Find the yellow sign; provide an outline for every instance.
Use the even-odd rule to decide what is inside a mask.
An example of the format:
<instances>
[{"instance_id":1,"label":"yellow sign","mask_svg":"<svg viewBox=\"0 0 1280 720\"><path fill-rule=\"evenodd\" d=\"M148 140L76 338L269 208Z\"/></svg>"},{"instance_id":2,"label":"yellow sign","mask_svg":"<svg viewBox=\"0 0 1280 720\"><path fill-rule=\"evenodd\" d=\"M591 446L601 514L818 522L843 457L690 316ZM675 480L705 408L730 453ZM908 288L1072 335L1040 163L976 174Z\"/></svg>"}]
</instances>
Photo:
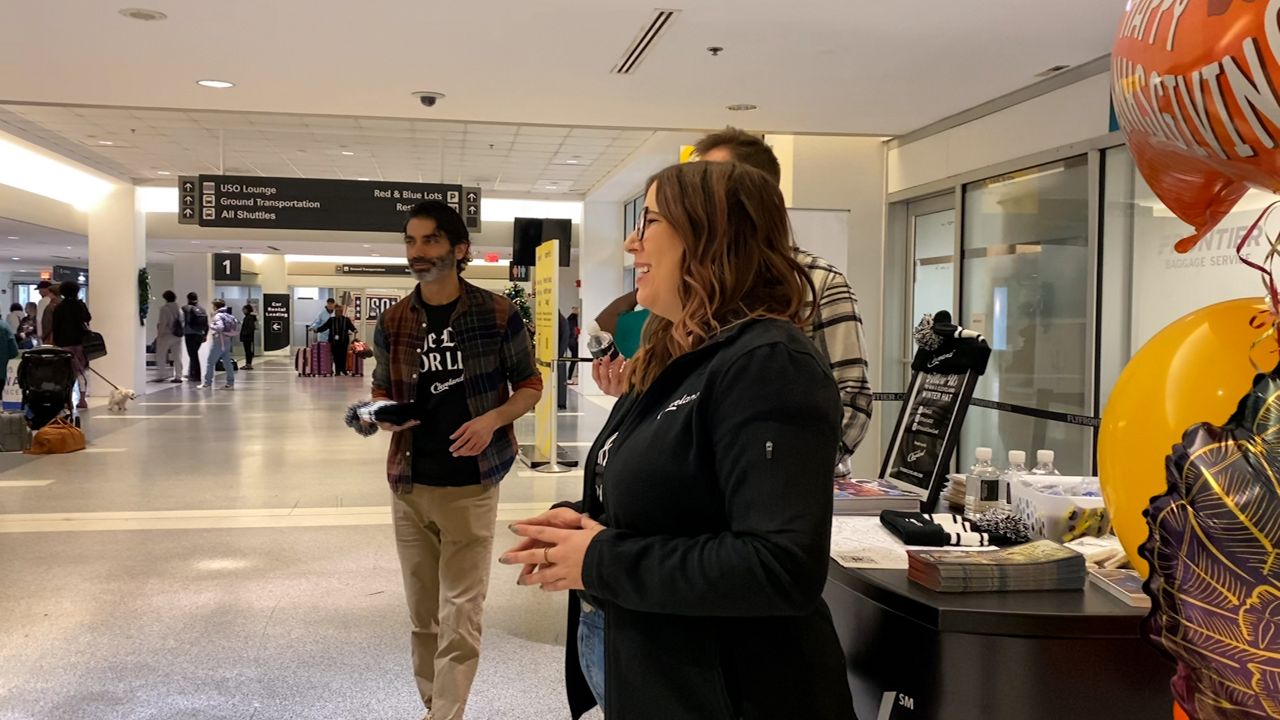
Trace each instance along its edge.
<instances>
[{"instance_id":1,"label":"yellow sign","mask_svg":"<svg viewBox=\"0 0 1280 720\"><path fill-rule=\"evenodd\" d=\"M543 384L543 393L535 412L535 454L538 460L554 461L556 457L556 425L557 389L554 372L555 363L559 356L558 345L559 318L557 309L559 268L559 240L551 240L538 245L534 275L534 300L536 337L535 342L535 354Z\"/></svg>"},{"instance_id":2,"label":"yellow sign","mask_svg":"<svg viewBox=\"0 0 1280 720\"><path fill-rule=\"evenodd\" d=\"M679 160L681 164L694 161L696 152L695 146L689 145L682 145L680 149Z\"/></svg>"}]
</instances>

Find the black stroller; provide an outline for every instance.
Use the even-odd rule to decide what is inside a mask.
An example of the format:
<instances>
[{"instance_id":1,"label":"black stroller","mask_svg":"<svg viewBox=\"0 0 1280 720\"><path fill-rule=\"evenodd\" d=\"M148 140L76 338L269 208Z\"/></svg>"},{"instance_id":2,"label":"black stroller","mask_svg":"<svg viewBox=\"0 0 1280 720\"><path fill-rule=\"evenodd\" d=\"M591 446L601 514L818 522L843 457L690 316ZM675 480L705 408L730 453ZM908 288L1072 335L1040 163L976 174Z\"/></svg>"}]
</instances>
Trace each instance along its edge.
<instances>
[{"instance_id":1,"label":"black stroller","mask_svg":"<svg viewBox=\"0 0 1280 720\"><path fill-rule=\"evenodd\" d=\"M25 416L29 428L34 431L42 428L65 412L70 415L74 424L79 426L73 399L73 392L76 382L76 375L73 356L70 352L61 349L41 347L23 353L18 368L17 381L22 393Z\"/></svg>"}]
</instances>

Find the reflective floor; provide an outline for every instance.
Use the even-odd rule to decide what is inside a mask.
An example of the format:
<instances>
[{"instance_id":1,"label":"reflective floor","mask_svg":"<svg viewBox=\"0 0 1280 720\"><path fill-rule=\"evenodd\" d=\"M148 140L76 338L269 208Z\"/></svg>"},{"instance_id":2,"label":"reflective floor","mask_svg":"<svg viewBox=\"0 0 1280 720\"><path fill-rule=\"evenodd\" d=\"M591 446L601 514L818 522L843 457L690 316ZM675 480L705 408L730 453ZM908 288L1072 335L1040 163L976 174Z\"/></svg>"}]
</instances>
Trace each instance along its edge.
<instances>
[{"instance_id":1,"label":"reflective floor","mask_svg":"<svg viewBox=\"0 0 1280 720\"><path fill-rule=\"evenodd\" d=\"M124 416L95 408L84 415L89 451L45 458L0 453L0 720L70 720L83 718L418 719L422 713L409 665L408 623L390 523L384 468L387 437L361 438L341 424L345 406L368 395L367 378L298 378L284 363L239 374L236 391L202 391L186 384L141 397ZM569 717L563 693L564 597L515 586L516 569L492 564L481 667L468 712L468 718L536 719ZM497 549L509 546L507 523L581 494L581 471L549 477L518 466L502 485ZM561 444L581 456L607 416L607 402L570 392L569 409L558 417ZM516 426L522 440L533 437L531 416Z\"/></svg>"}]
</instances>

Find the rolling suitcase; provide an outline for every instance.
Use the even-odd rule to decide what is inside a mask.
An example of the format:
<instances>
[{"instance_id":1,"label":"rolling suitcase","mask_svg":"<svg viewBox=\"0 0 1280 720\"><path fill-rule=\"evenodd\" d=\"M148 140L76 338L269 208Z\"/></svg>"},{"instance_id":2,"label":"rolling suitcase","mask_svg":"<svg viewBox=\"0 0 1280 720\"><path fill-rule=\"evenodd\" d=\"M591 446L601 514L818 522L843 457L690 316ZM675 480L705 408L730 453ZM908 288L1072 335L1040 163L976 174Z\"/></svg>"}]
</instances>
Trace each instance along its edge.
<instances>
[{"instance_id":1,"label":"rolling suitcase","mask_svg":"<svg viewBox=\"0 0 1280 720\"><path fill-rule=\"evenodd\" d=\"M350 349L347 356L347 369L352 376L364 376L363 368L364 362L364 358Z\"/></svg>"},{"instance_id":2,"label":"rolling suitcase","mask_svg":"<svg viewBox=\"0 0 1280 720\"><path fill-rule=\"evenodd\" d=\"M310 360L310 368L312 376L332 376L334 373L334 366L331 345L327 342L316 342L311 345L309 350Z\"/></svg>"},{"instance_id":3,"label":"rolling suitcase","mask_svg":"<svg viewBox=\"0 0 1280 720\"><path fill-rule=\"evenodd\" d=\"M27 426L25 415L21 413L1 413L0 418L0 452L21 452L30 448L31 442L31 433Z\"/></svg>"},{"instance_id":4,"label":"rolling suitcase","mask_svg":"<svg viewBox=\"0 0 1280 720\"><path fill-rule=\"evenodd\" d=\"M295 369L299 377L309 377L312 375L311 370L311 362L310 358L311 352L311 346L308 345L297 350L295 354Z\"/></svg>"}]
</instances>

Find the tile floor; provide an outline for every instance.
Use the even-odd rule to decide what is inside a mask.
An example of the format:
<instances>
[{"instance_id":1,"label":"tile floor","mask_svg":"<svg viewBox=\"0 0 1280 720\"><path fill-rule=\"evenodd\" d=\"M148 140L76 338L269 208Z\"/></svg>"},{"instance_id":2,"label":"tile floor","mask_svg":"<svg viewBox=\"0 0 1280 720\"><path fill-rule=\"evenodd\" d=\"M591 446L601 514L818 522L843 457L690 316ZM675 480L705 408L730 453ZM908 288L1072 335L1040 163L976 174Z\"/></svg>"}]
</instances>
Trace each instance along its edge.
<instances>
[{"instance_id":1,"label":"tile floor","mask_svg":"<svg viewBox=\"0 0 1280 720\"><path fill-rule=\"evenodd\" d=\"M388 492L382 474L386 437L361 438L341 424L346 405L367 395L367 379L296 378L288 366L263 363L262 369L240 373L235 392L201 391L185 384L140 398L124 418L97 407L84 415L91 450L70 456L36 457L0 453L0 720L207 719L274 720L418 719L421 714L409 664L408 625L388 513ZM468 718L509 720L568 718L562 679L565 598L515 586L516 569L493 564L483 654ZM580 494L581 472L546 477L518 467L502 485L498 549L506 547L506 523ZM581 456L607 416L608 400L574 393L558 427L562 442ZM524 418L516 428L522 438L532 437L532 419Z\"/></svg>"}]
</instances>

